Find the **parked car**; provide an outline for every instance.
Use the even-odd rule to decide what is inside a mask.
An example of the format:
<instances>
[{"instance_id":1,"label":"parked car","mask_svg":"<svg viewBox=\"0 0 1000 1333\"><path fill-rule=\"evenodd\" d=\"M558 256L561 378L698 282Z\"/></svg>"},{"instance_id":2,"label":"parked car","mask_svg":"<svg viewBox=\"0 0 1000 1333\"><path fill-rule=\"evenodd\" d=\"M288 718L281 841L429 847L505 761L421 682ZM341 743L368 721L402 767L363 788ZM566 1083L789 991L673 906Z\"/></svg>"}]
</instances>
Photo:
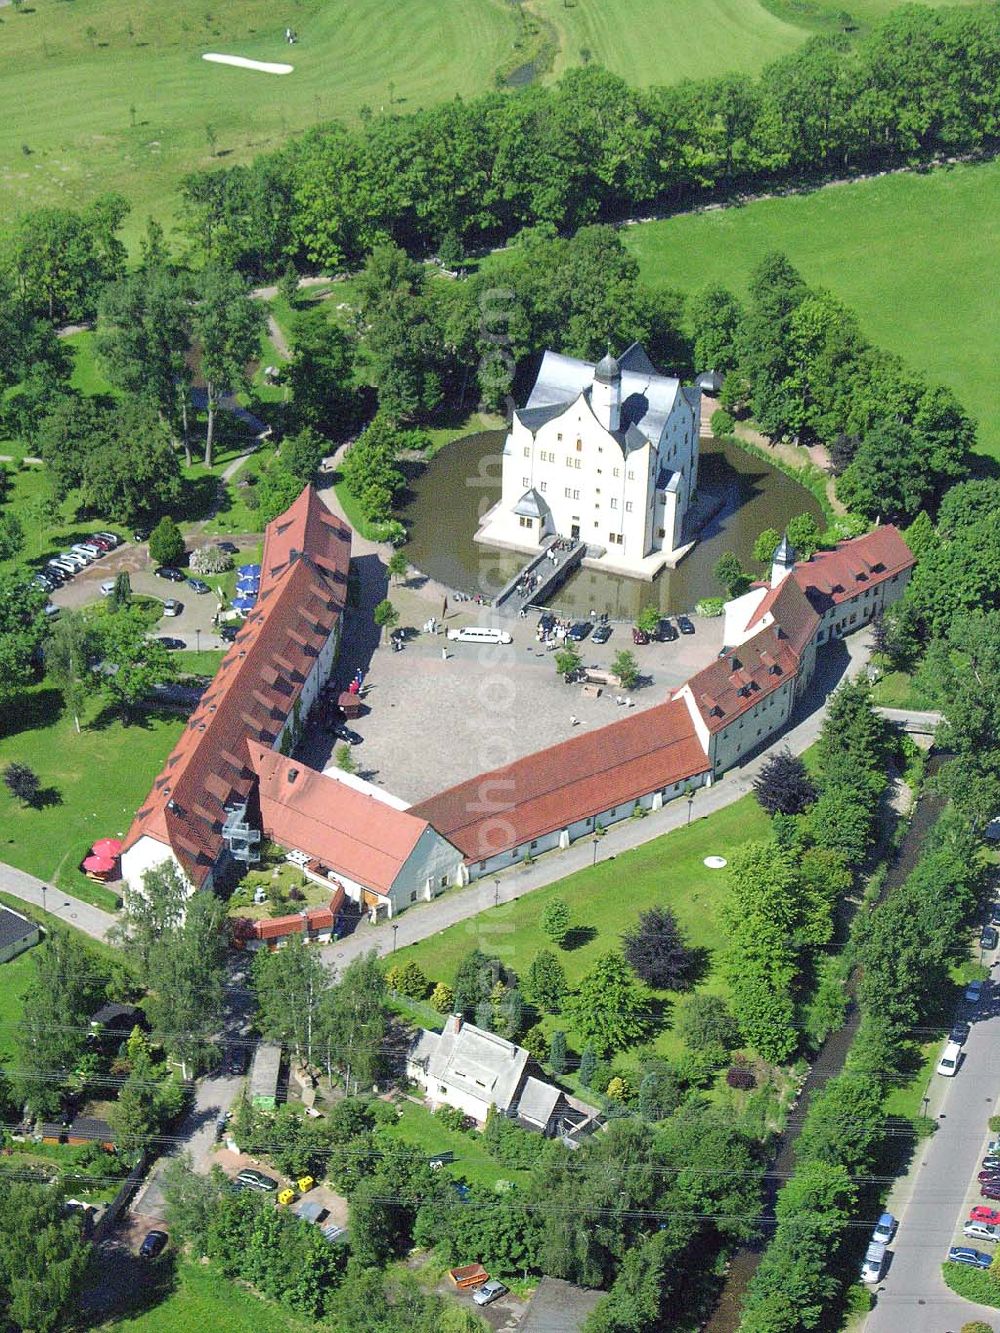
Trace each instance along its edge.
<instances>
[{"instance_id":1,"label":"parked car","mask_svg":"<svg viewBox=\"0 0 1000 1333\"><path fill-rule=\"evenodd\" d=\"M877 1283L881 1278L885 1267L886 1255L886 1244L872 1241L867 1248L861 1269L860 1279L866 1283Z\"/></svg>"},{"instance_id":2,"label":"parked car","mask_svg":"<svg viewBox=\"0 0 1000 1333\"><path fill-rule=\"evenodd\" d=\"M105 537L92 534L87 540L87 545L97 547L102 553L106 554L114 549L112 542Z\"/></svg>"},{"instance_id":3,"label":"parked car","mask_svg":"<svg viewBox=\"0 0 1000 1333\"><path fill-rule=\"evenodd\" d=\"M891 1242L897 1223L895 1218L891 1213L885 1212L880 1216L872 1234L872 1242L887 1245Z\"/></svg>"},{"instance_id":4,"label":"parked car","mask_svg":"<svg viewBox=\"0 0 1000 1333\"><path fill-rule=\"evenodd\" d=\"M678 637L678 632L670 619L666 617L660 619L657 635L660 642L674 642Z\"/></svg>"},{"instance_id":5,"label":"parked car","mask_svg":"<svg viewBox=\"0 0 1000 1333\"><path fill-rule=\"evenodd\" d=\"M1000 1154L1000 1138L993 1138L988 1141L986 1152L989 1154Z\"/></svg>"},{"instance_id":6,"label":"parked car","mask_svg":"<svg viewBox=\"0 0 1000 1333\"><path fill-rule=\"evenodd\" d=\"M262 1172L252 1168L243 1168L234 1179L234 1184L238 1182L241 1188L250 1188L266 1192L275 1191L278 1187L278 1181Z\"/></svg>"},{"instance_id":7,"label":"parked car","mask_svg":"<svg viewBox=\"0 0 1000 1333\"><path fill-rule=\"evenodd\" d=\"M682 635L691 635L695 633L695 626L688 616L684 615L678 615L676 619L679 630Z\"/></svg>"},{"instance_id":8,"label":"parked car","mask_svg":"<svg viewBox=\"0 0 1000 1333\"><path fill-rule=\"evenodd\" d=\"M981 1169L986 1170L993 1170L1000 1173L1000 1155L993 1153L988 1153L983 1159L981 1163Z\"/></svg>"},{"instance_id":9,"label":"parked car","mask_svg":"<svg viewBox=\"0 0 1000 1333\"><path fill-rule=\"evenodd\" d=\"M567 640L573 642L580 642L584 640L591 631L593 625L588 621L577 621L572 624L568 630L566 636Z\"/></svg>"},{"instance_id":10,"label":"parked car","mask_svg":"<svg viewBox=\"0 0 1000 1333\"><path fill-rule=\"evenodd\" d=\"M334 728L334 735L348 744L354 746L362 743L363 738L360 734L344 725L340 725Z\"/></svg>"},{"instance_id":11,"label":"parked car","mask_svg":"<svg viewBox=\"0 0 1000 1333\"><path fill-rule=\"evenodd\" d=\"M977 1175L977 1179L982 1183L990 1183L1000 1181L1000 1169L996 1168L982 1168Z\"/></svg>"},{"instance_id":12,"label":"parked car","mask_svg":"<svg viewBox=\"0 0 1000 1333\"><path fill-rule=\"evenodd\" d=\"M64 564L69 566L76 572L87 567L90 562L87 557L76 551L70 550L60 553L59 560Z\"/></svg>"},{"instance_id":13,"label":"parked car","mask_svg":"<svg viewBox=\"0 0 1000 1333\"><path fill-rule=\"evenodd\" d=\"M140 543L147 541L150 535L150 529L143 527L139 527L134 530L133 539L135 542Z\"/></svg>"},{"instance_id":14,"label":"parked car","mask_svg":"<svg viewBox=\"0 0 1000 1333\"><path fill-rule=\"evenodd\" d=\"M648 645L650 641L649 636L642 630L637 627L632 627L632 633L633 643L639 646Z\"/></svg>"},{"instance_id":15,"label":"parked car","mask_svg":"<svg viewBox=\"0 0 1000 1333\"><path fill-rule=\"evenodd\" d=\"M981 1182L980 1193L981 1197L993 1200L1000 1200L1000 1179L992 1179Z\"/></svg>"},{"instance_id":16,"label":"parked car","mask_svg":"<svg viewBox=\"0 0 1000 1333\"><path fill-rule=\"evenodd\" d=\"M992 903L990 911L990 923L991 925L1000 927L1000 903Z\"/></svg>"},{"instance_id":17,"label":"parked car","mask_svg":"<svg viewBox=\"0 0 1000 1333\"><path fill-rule=\"evenodd\" d=\"M166 598L163 603L163 615L166 617L175 617L179 616L183 609L183 604L177 600L172 598Z\"/></svg>"},{"instance_id":18,"label":"parked car","mask_svg":"<svg viewBox=\"0 0 1000 1333\"><path fill-rule=\"evenodd\" d=\"M50 561L46 564L46 569L52 569L65 580L72 578L78 571L78 566L67 561L58 558Z\"/></svg>"},{"instance_id":19,"label":"parked car","mask_svg":"<svg viewBox=\"0 0 1000 1333\"><path fill-rule=\"evenodd\" d=\"M151 1230L146 1235L141 1244L139 1251L139 1256L144 1259L153 1259L161 1253L168 1243L168 1234L161 1230Z\"/></svg>"},{"instance_id":20,"label":"parked car","mask_svg":"<svg viewBox=\"0 0 1000 1333\"><path fill-rule=\"evenodd\" d=\"M991 951L997 948L1000 939L1000 935L995 927L988 925L983 928L980 937L980 947L987 951Z\"/></svg>"},{"instance_id":21,"label":"parked car","mask_svg":"<svg viewBox=\"0 0 1000 1333\"><path fill-rule=\"evenodd\" d=\"M215 1127L215 1138L217 1142L221 1142L225 1138L230 1115L229 1111L220 1115L217 1119Z\"/></svg>"},{"instance_id":22,"label":"parked car","mask_svg":"<svg viewBox=\"0 0 1000 1333\"><path fill-rule=\"evenodd\" d=\"M190 589L200 595L209 593L210 589L209 585L200 579L188 579Z\"/></svg>"},{"instance_id":23,"label":"parked car","mask_svg":"<svg viewBox=\"0 0 1000 1333\"><path fill-rule=\"evenodd\" d=\"M229 1049L226 1059L226 1072L233 1076L241 1076L246 1073L247 1065L247 1050L241 1046L234 1046Z\"/></svg>"},{"instance_id":24,"label":"parked car","mask_svg":"<svg viewBox=\"0 0 1000 1333\"><path fill-rule=\"evenodd\" d=\"M47 619L52 620L56 618L60 615L60 608L52 602L46 602L43 612Z\"/></svg>"},{"instance_id":25,"label":"parked car","mask_svg":"<svg viewBox=\"0 0 1000 1333\"><path fill-rule=\"evenodd\" d=\"M956 1074L962 1059L962 1051L960 1046L956 1043L949 1041L946 1045L936 1067L936 1072L941 1076L952 1077Z\"/></svg>"},{"instance_id":26,"label":"parked car","mask_svg":"<svg viewBox=\"0 0 1000 1333\"><path fill-rule=\"evenodd\" d=\"M51 591L58 586L58 582L53 573L46 573L38 572L32 576L32 582L41 587L47 591Z\"/></svg>"},{"instance_id":27,"label":"parked car","mask_svg":"<svg viewBox=\"0 0 1000 1333\"><path fill-rule=\"evenodd\" d=\"M220 638L225 642L232 643L239 632L240 626L228 625L220 627L219 634Z\"/></svg>"},{"instance_id":28,"label":"parked car","mask_svg":"<svg viewBox=\"0 0 1000 1333\"><path fill-rule=\"evenodd\" d=\"M964 1247L954 1246L949 1249L947 1261L975 1267L979 1269L988 1269L992 1263L992 1256L970 1247Z\"/></svg>"},{"instance_id":29,"label":"parked car","mask_svg":"<svg viewBox=\"0 0 1000 1333\"><path fill-rule=\"evenodd\" d=\"M977 1005L980 1001L983 994L985 983L983 980L973 980L967 984L964 994L964 998L965 1002L971 1005Z\"/></svg>"},{"instance_id":30,"label":"parked car","mask_svg":"<svg viewBox=\"0 0 1000 1333\"><path fill-rule=\"evenodd\" d=\"M93 536L104 539L110 543L113 550L121 544L123 539L117 534L107 531L100 531Z\"/></svg>"},{"instance_id":31,"label":"parked car","mask_svg":"<svg viewBox=\"0 0 1000 1333\"><path fill-rule=\"evenodd\" d=\"M154 573L156 577L175 582L185 582L185 575L179 570L173 567L167 566L160 566L155 569Z\"/></svg>"},{"instance_id":32,"label":"parked car","mask_svg":"<svg viewBox=\"0 0 1000 1333\"><path fill-rule=\"evenodd\" d=\"M970 1220L963 1227L963 1234L966 1238L994 1243L1000 1239L1000 1227L983 1222Z\"/></svg>"},{"instance_id":33,"label":"parked car","mask_svg":"<svg viewBox=\"0 0 1000 1333\"><path fill-rule=\"evenodd\" d=\"M103 556L104 552L100 547L87 543L76 543L69 549L74 553L81 555L88 564L92 563Z\"/></svg>"},{"instance_id":34,"label":"parked car","mask_svg":"<svg viewBox=\"0 0 1000 1333\"><path fill-rule=\"evenodd\" d=\"M538 623L538 630L543 633L550 633L555 627L555 616L551 613L546 612L540 615Z\"/></svg>"},{"instance_id":35,"label":"parked car","mask_svg":"<svg viewBox=\"0 0 1000 1333\"><path fill-rule=\"evenodd\" d=\"M183 639L167 636L160 636L159 641L165 648L172 651L185 649L186 645Z\"/></svg>"},{"instance_id":36,"label":"parked car","mask_svg":"<svg viewBox=\"0 0 1000 1333\"><path fill-rule=\"evenodd\" d=\"M232 542L226 540L216 542L216 548L228 554L235 555L239 553L239 548Z\"/></svg>"},{"instance_id":37,"label":"parked car","mask_svg":"<svg viewBox=\"0 0 1000 1333\"><path fill-rule=\"evenodd\" d=\"M495 1279L491 1279L474 1290L472 1298L474 1303L480 1306L485 1306L500 1298L508 1292L508 1288L501 1282Z\"/></svg>"},{"instance_id":38,"label":"parked car","mask_svg":"<svg viewBox=\"0 0 1000 1333\"><path fill-rule=\"evenodd\" d=\"M595 628L592 635L592 642L599 644L604 644L611 638L613 630L611 626L606 623L601 623Z\"/></svg>"},{"instance_id":39,"label":"parked car","mask_svg":"<svg viewBox=\"0 0 1000 1333\"><path fill-rule=\"evenodd\" d=\"M101 582L100 589L101 593L105 596L110 596L114 591L116 580L114 579L108 579Z\"/></svg>"},{"instance_id":40,"label":"parked car","mask_svg":"<svg viewBox=\"0 0 1000 1333\"><path fill-rule=\"evenodd\" d=\"M969 1024L963 1021L959 1021L953 1024L949 1037L949 1042L962 1046L968 1039L971 1029Z\"/></svg>"},{"instance_id":41,"label":"parked car","mask_svg":"<svg viewBox=\"0 0 1000 1333\"><path fill-rule=\"evenodd\" d=\"M990 1225L1000 1225L1000 1210L995 1209L984 1205L976 1205L971 1209L968 1221L977 1221L986 1223Z\"/></svg>"}]
</instances>

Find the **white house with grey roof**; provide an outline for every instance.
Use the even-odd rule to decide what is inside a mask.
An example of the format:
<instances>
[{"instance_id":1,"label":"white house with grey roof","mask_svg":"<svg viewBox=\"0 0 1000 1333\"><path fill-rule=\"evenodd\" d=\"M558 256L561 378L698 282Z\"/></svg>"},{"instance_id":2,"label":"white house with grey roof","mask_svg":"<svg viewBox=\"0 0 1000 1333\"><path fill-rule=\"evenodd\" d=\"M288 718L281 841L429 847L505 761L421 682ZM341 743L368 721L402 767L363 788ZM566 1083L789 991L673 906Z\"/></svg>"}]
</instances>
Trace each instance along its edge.
<instances>
[{"instance_id":1,"label":"white house with grey roof","mask_svg":"<svg viewBox=\"0 0 1000 1333\"><path fill-rule=\"evenodd\" d=\"M515 411L503 453L501 499L486 517L476 538L483 543L534 553L555 536L582 540L601 567L647 579L680 556L685 546L684 520L697 485L701 392L655 370L643 347L636 342L617 359L608 354L595 365L547 350L526 406Z\"/></svg>"}]
</instances>

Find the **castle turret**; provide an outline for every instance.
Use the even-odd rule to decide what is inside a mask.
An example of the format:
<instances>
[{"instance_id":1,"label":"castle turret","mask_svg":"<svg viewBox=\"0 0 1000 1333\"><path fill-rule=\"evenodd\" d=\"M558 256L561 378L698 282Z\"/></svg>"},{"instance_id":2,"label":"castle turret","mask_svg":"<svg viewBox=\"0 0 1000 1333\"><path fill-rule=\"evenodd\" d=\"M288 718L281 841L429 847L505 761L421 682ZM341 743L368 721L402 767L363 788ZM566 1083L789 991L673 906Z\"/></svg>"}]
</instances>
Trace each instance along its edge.
<instances>
[{"instance_id":1,"label":"castle turret","mask_svg":"<svg viewBox=\"0 0 1000 1333\"><path fill-rule=\"evenodd\" d=\"M608 352L598 363L595 368L591 400L594 413L597 419L604 428L610 431L618 431L620 423L621 393L621 371L617 360Z\"/></svg>"},{"instance_id":2,"label":"castle turret","mask_svg":"<svg viewBox=\"0 0 1000 1333\"><path fill-rule=\"evenodd\" d=\"M770 584L772 588L776 588L792 570L796 562L796 553L785 533L773 554L772 560Z\"/></svg>"}]
</instances>

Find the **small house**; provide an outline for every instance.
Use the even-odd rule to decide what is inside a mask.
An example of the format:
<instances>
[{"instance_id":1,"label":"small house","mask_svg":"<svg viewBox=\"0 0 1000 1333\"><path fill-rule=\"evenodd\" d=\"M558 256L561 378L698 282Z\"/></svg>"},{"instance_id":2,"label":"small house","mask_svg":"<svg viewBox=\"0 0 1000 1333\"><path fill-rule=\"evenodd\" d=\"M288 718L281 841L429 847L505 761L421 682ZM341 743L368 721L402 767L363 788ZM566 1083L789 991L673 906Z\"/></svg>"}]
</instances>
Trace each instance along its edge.
<instances>
[{"instance_id":1,"label":"small house","mask_svg":"<svg viewBox=\"0 0 1000 1333\"><path fill-rule=\"evenodd\" d=\"M39 942L41 935L41 929L37 924L21 914L6 907L0 906L0 964L9 961Z\"/></svg>"},{"instance_id":2,"label":"small house","mask_svg":"<svg viewBox=\"0 0 1000 1333\"><path fill-rule=\"evenodd\" d=\"M282 1050L281 1044L270 1042L260 1042L257 1046L250 1072L249 1083L249 1095L251 1104L256 1107L272 1110L277 1106Z\"/></svg>"}]
</instances>

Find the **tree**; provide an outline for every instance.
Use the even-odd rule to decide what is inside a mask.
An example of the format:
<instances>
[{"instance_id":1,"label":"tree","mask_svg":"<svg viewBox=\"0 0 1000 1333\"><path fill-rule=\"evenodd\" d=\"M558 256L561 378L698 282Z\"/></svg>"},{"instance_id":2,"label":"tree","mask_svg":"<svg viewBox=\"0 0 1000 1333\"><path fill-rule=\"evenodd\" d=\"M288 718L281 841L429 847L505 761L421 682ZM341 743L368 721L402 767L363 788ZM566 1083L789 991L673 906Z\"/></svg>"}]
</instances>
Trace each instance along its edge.
<instances>
[{"instance_id":1,"label":"tree","mask_svg":"<svg viewBox=\"0 0 1000 1333\"><path fill-rule=\"evenodd\" d=\"M26 579L23 574L16 573L9 575L0 575L0 701L7 701L26 685L31 678L36 654L46 635L47 627L43 609L47 599L46 590Z\"/></svg>"},{"instance_id":2,"label":"tree","mask_svg":"<svg viewBox=\"0 0 1000 1333\"><path fill-rule=\"evenodd\" d=\"M565 972L558 958L550 950L540 950L534 957L524 977L523 987L526 998L540 1010L551 1013L558 1013L567 989Z\"/></svg>"},{"instance_id":3,"label":"tree","mask_svg":"<svg viewBox=\"0 0 1000 1333\"><path fill-rule=\"evenodd\" d=\"M405 581L409 568L409 562L404 552L397 550L390 555L387 564L387 571L390 578L397 584L400 580Z\"/></svg>"},{"instance_id":4,"label":"tree","mask_svg":"<svg viewBox=\"0 0 1000 1333\"><path fill-rule=\"evenodd\" d=\"M588 1041L584 1046L582 1051L578 1073L579 1082L582 1087L589 1088L592 1083L597 1064L597 1052L594 1044Z\"/></svg>"},{"instance_id":5,"label":"tree","mask_svg":"<svg viewBox=\"0 0 1000 1333\"><path fill-rule=\"evenodd\" d=\"M565 1073L567 1065L567 1045L565 1033L560 1029L556 1029L552 1034L550 1046L549 1065L554 1075L558 1077ZM582 1066L581 1068L581 1082L582 1080Z\"/></svg>"},{"instance_id":6,"label":"tree","mask_svg":"<svg viewBox=\"0 0 1000 1333\"><path fill-rule=\"evenodd\" d=\"M819 547L821 538L820 530L814 518L810 515L804 513L792 518L786 526L786 531L789 541L799 558L805 560L809 560Z\"/></svg>"},{"instance_id":7,"label":"tree","mask_svg":"<svg viewBox=\"0 0 1000 1333\"><path fill-rule=\"evenodd\" d=\"M122 570L116 575L110 601L114 609L118 610L129 605L132 597L132 591L129 571Z\"/></svg>"},{"instance_id":8,"label":"tree","mask_svg":"<svg viewBox=\"0 0 1000 1333\"><path fill-rule=\"evenodd\" d=\"M781 540L781 535L775 528L766 528L760 534L754 543L753 552L753 557L756 562L770 569L774 553Z\"/></svg>"},{"instance_id":9,"label":"tree","mask_svg":"<svg viewBox=\"0 0 1000 1333\"><path fill-rule=\"evenodd\" d=\"M253 300L243 279L232 272L210 264L201 275L193 320L194 332L200 348L202 369L206 382L208 416L204 462L207 467L212 467L216 414L222 392L248 387L247 364L258 354L265 315L259 304Z\"/></svg>"},{"instance_id":10,"label":"tree","mask_svg":"<svg viewBox=\"0 0 1000 1333\"><path fill-rule=\"evenodd\" d=\"M98 431L83 456L80 483L85 504L117 522L129 524L178 501L181 490L178 459L167 430L153 405L145 398L129 398L104 413L97 423Z\"/></svg>"},{"instance_id":11,"label":"tree","mask_svg":"<svg viewBox=\"0 0 1000 1333\"><path fill-rule=\"evenodd\" d=\"M442 982L436 982L429 998L429 1003L438 1013L447 1014L453 1013L454 1003L454 993L453 988Z\"/></svg>"},{"instance_id":12,"label":"tree","mask_svg":"<svg viewBox=\"0 0 1000 1333\"><path fill-rule=\"evenodd\" d=\"M383 1046L388 1028L385 978L376 951L372 950L348 963L339 981L329 993L324 1028L326 1048L323 1057L329 1076L335 1067L342 1075L348 1093L361 1087L370 1087L380 1079L386 1057Z\"/></svg>"},{"instance_id":13,"label":"tree","mask_svg":"<svg viewBox=\"0 0 1000 1333\"><path fill-rule=\"evenodd\" d=\"M3 780L10 793L25 806L33 806L37 801L41 786L40 780L37 775L29 766L16 762L12 762L3 769Z\"/></svg>"},{"instance_id":14,"label":"tree","mask_svg":"<svg viewBox=\"0 0 1000 1333\"><path fill-rule=\"evenodd\" d=\"M333 976L320 957L300 936L296 936L283 948L273 953L261 950L254 959L253 983L258 1005L258 1022L265 1035L290 1047L299 1063L310 1065L318 1063L321 1055L328 1010L328 996L333 984Z\"/></svg>"},{"instance_id":15,"label":"tree","mask_svg":"<svg viewBox=\"0 0 1000 1333\"><path fill-rule=\"evenodd\" d=\"M409 998L420 1000L426 998L430 983L422 968L415 961L411 960L403 964L390 967L386 974L386 983L389 988Z\"/></svg>"},{"instance_id":16,"label":"tree","mask_svg":"<svg viewBox=\"0 0 1000 1333\"><path fill-rule=\"evenodd\" d=\"M90 1247L83 1237L78 1214L67 1215L64 1205L64 1192L60 1184L45 1185L35 1181L27 1183L0 1181L0 1222L5 1240L0 1255L0 1316L14 1328L46 1333L65 1327L72 1321L72 1311L89 1262Z\"/></svg>"},{"instance_id":17,"label":"tree","mask_svg":"<svg viewBox=\"0 0 1000 1333\"><path fill-rule=\"evenodd\" d=\"M132 711L154 686L172 678L175 668L164 645L148 635L145 621L138 609L128 608L113 616L106 617L99 628L99 643L103 658L99 679L101 688L108 698L120 711L124 720L128 720Z\"/></svg>"},{"instance_id":18,"label":"tree","mask_svg":"<svg viewBox=\"0 0 1000 1333\"><path fill-rule=\"evenodd\" d=\"M640 914L636 925L622 936L623 951L625 959L641 980L658 989L682 989L689 985L694 957L692 950L687 946L674 914L666 907L654 907Z\"/></svg>"},{"instance_id":19,"label":"tree","mask_svg":"<svg viewBox=\"0 0 1000 1333\"><path fill-rule=\"evenodd\" d=\"M611 671L618 679L622 688L631 689L635 687L639 676L639 666L634 654L628 650L622 650L615 655L611 664Z\"/></svg>"},{"instance_id":20,"label":"tree","mask_svg":"<svg viewBox=\"0 0 1000 1333\"><path fill-rule=\"evenodd\" d=\"M166 860L142 873L142 889L134 889L127 882L123 889L123 916L115 928L115 939L134 966L143 986L149 988L155 983L151 963L155 947L166 934L179 928L182 923L190 889L174 860Z\"/></svg>"},{"instance_id":21,"label":"tree","mask_svg":"<svg viewBox=\"0 0 1000 1333\"><path fill-rule=\"evenodd\" d=\"M635 980L623 958L615 953L609 952L602 955L581 980L575 992L565 1000L564 1007L578 1031L602 1053L623 1049L649 1036L654 1027L649 995Z\"/></svg>"},{"instance_id":22,"label":"tree","mask_svg":"<svg viewBox=\"0 0 1000 1333\"><path fill-rule=\"evenodd\" d=\"M578 671L582 663L582 659L578 651L573 646L564 646L555 653L554 658L555 671L559 674L565 676L572 676Z\"/></svg>"},{"instance_id":23,"label":"tree","mask_svg":"<svg viewBox=\"0 0 1000 1333\"><path fill-rule=\"evenodd\" d=\"M0 514L0 561L12 560L23 550L24 542L24 532L22 524L16 515L11 513Z\"/></svg>"},{"instance_id":24,"label":"tree","mask_svg":"<svg viewBox=\"0 0 1000 1333\"><path fill-rule=\"evenodd\" d=\"M169 1050L179 1059L185 1077L204 1062L221 1022L224 1008L226 940L224 904L210 893L196 893L189 899L182 924L163 931L150 949L150 974L155 984L147 1004L147 1010L153 1027Z\"/></svg>"},{"instance_id":25,"label":"tree","mask_svg":"<svg viewBox=\"0 0 1000 1333\"><path fill-rule=\"evenodd\" d=\"M119 194L103 194L81 212L51 207L39 208L23 213L14 229L9 250L9 262L22 304L33 314L42 316L54 323L91 318L97 295L108 282L118 279L124 272L126 251L115 235L127 216L130 207Z\"/></svg>"},{"instance_id":26,"label":"tree","mask_svg":"<svg viewBox=\"0 0 1000 1333\"><path fill-rule=\"evenodd\" d=\"M384 599L375 606L373 614L374 623L381 629L391 629L399 623L399 612L388 599Z\"/></svg>"},{"instance_id":27,"label":"tree","mask_svg":"<svg viewBox=\"0 0 1000 1333\"><path fill-rule=\"evenodd\" d=\"M543 910L540 921L542 930L551 941L559 946L563 945L571 929L571 913L568 905L564 900L556 898L550 901Z\"/></svg>"},{"instance_id":28,"label":"tree","mask_svg":"<svg viewBox=\"0 0 1000 1333\"><path fill-rule=\"evenodd\" d=\"M281 514L289 507L302 491L303 483L285 468L281 459L273 461L261 474L255 490L258 522L265 526Z\"/></svg>"},{"instance_id":29,"label":"tree","mask_svg":"<svg viewBox=\"0 0 1000 1333\"><path fill-rule=\"evenodd\" d=\"M171 517L164 515L150 534L149 543L150 558L158 565L174 566L182 563L186 550L184 537L175 521Z\"/></svg>"},{"instance_id":30,"label":"tree","mask_svg":"<svg viewBox=\"0 0 1000 1333\"><path fill-rule=\"evenodd\" d=\"M298 433L287 438L282 442L280 456L282 467L302 486L312 483L324 458L332 451L330 441L316 430L310 427L303 427Z\"/></svg>"},{"instance_id":31,"label":"tree","mask_svg":"<svg viewBox=\"0 0 1000 1333\"><path fill-rule=\"evenodd\" d=\"M713 575L723 586L730 598L737 598L747 591L750 585L750 578L743 569L737 556L731 552L726 552L716 563L713 569Z\"/></svg>"},{"instance_id":32,"label":"tree","mask_svg":"<svg viewBox=\"0 0 1000 1333\"><path fill-rule=\"evenodd\" d=\"M797 815L802 813L816 800L817 790L802 759L793 755L785 746L781 751L771 754L762 766L752 783L755 796L762 808L769 814Z\"/></svg>"},{"instance_id":33,"label":"tree","mask_svg":"<svg viewBox=\"0 0 1000 1333\"><path fill-rule=\"evenodd\" d=\"M649 636L654 636L659 632L660 614L659 608L653 605L648 605L641 610L636 618L636 627L643 633Z\"/></svg>"},{"instance_id":34,"label":"tree","mask_svg":"<svg viewBox=\"0 0 1000 1333\"><path fill-rule=\"evenodd\" d=\"M346 333L328 319L323 311L318 308L299 313L292 324L292 358L281 376L292 392L292 419L299 428L312 427L335 439L342 438L350 426L354 413L353 356L351 343Z\"/></svg>"},{"instance_id":35,"label":"tree","mask_svg":"<svg viewBox=\"0 0 1000 1333\"><path fill-rule=\"evenodd\" d=\"M743 315L742 306L730 290L713 285L689 297L686 313L693 332L695 369L703 371L714 370L724 376L736 366L740 325Z\"/></svg>"}]
</instances>

